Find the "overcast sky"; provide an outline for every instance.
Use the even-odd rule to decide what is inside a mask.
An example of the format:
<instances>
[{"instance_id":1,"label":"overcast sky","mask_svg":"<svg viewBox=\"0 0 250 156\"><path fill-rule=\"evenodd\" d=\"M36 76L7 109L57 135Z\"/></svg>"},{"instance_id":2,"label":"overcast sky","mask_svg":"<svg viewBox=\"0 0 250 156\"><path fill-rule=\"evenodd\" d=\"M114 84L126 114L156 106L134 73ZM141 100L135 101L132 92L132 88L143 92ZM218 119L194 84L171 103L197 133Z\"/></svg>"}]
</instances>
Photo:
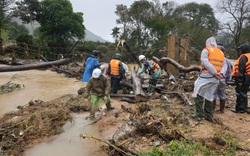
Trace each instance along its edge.
<instances>
[{"instance_id":1,"label":"overcast sky","mask_svg":"<svg viewBox=\"0 0 250 156\"><path fill-rule=\"evenodd\" d=\"M73 6L74 12L81 12L85 14L83 16L84 20L84 24L86 28L87 29L106 40L113 42L114 40L110 34L112 33L112 29L116 26L116 20L118 17L115 13L117 3L118 4L123 4L128 6L129 7L135 1L131 0L70 0ZM213 8L219 0L172 0L179 4L183 4L189 2L206 3L210 4ZM160 0L161 3L163 3L167 1L168 0Z\"/></svg>"}]
</instances>

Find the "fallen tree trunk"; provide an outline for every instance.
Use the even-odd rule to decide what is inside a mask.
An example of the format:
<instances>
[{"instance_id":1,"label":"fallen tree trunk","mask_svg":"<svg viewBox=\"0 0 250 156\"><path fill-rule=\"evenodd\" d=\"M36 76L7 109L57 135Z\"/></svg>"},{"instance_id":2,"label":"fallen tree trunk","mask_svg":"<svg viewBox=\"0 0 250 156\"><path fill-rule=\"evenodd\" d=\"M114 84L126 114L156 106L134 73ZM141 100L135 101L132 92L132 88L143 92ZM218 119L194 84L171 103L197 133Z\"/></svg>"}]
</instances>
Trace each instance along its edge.
<instances>
[{"instance_id":1,"label":"fallen tree trunk","mask_svg":"<svg viewBox=\"0 0 250 156\"><path fill-rule=\"evenodd\" d=\"M172 59L167 57L162 57L160 60L160 64L161 62L162 66L166 67L168 62L169 63L171 64L181 71L185 73L187 73L193 71L199 71L201 70L200 67L195 66L191 67L184 67L184 66L179 64L179 63Z\"/></svg>"},{"instance_id":2,"label":"fallen tree trunk","mask_svg":"<svg viewBox=\"0 0 250 156\"><path fill-rule=\"evenodd\" d=\"M131 83L123 81L120 81L120 85L125 86L123 87L133 88L133 85Z\"/></svg>"},{"instance_id":3,"label":"fallen tree trunk","mask_svg":"<svg viewBox=\"0 0 250 156\"><path fill-rule=\"evenodd\" d=\"M62 60L58 60L49 62L44 62L37 64L30 64L15 66L10 66L0 67L0 72L6 72L19 71L28 70L42 68L50 67L54 65L54 66L59 65L66 64L70 62L70 59L60 59Z\"/></svg>"}]
</instances>

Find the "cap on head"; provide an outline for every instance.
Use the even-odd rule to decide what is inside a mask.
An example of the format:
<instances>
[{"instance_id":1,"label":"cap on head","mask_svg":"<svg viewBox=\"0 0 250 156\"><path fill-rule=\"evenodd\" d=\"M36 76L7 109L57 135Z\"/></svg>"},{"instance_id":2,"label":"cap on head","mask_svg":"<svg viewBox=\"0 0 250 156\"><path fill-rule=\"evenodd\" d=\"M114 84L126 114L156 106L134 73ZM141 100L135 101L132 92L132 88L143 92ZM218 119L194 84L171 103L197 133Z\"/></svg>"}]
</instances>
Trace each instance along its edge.
<instances>
[{"instance_id":1,"label":"cap on head","mask_svg":"<svg viewBox=\"0 0 250 156\"><path fill-rule=\"evenodd\" d=\"M143 55L139 55L139 61L141 61L145 59L146 57Z\"/></svg>"},{"instance_id":2,"label":"cap on head","mask_svg":"<svg viewBox=\"0 0 250 156\"><path fill-rule=\"evenodd\" d=\"M100 77L102 73L100 69L98 68L97 68L93 70L92 75L93 78L99 78Z\"/></svg>"},{"instance_id":3,"label":"cap on head","mask_svg":"<svg viewBox=\"0 0 250 156\"><path fill-rule=\"evenodd\" d=\"M92 53L92 55L97 56L98 56L99 52L97 50L93 50Z\"/></svg>"},{"instance_id":4,"label":"cap on head","mask_svg":"<svg viewBox=\"0 0 250 156\"><path fill-rule=\"evenodd\" d=\"M248 44L242 44L239 48L238 46L239 51L240 49L242 53L250 52L250 45Z\"/></svg>"},{"instance_id":5,"label":"cap on head","mask_svg":"<svg viewBox=\"0 0 250 156\"><path fill-rule=\"evenodd\" d=\"M116 53L115 55L115 59L117 59L121 60L122 57L120 53Z\"/></svg>"}]
</instances>

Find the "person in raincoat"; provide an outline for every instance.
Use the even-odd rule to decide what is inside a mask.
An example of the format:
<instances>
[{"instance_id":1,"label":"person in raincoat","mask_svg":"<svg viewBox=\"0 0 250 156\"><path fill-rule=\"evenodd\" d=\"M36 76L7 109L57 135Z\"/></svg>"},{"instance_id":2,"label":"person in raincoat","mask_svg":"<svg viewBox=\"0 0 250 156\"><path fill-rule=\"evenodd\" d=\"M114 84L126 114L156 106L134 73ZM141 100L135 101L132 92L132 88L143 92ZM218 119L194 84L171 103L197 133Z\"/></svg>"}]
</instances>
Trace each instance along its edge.
<instances>
[{"instance_id":1,"label":"person in raincoat","mask_svg":"<svg viewBox=\"0 0 250 156\"><path fill-rule=\"evenodd\" d=\"M84 95L84 102L86 103L88 102L88 98L90 95L90 116L87 118L94 119L95 119L95 113L98 107L102 105L104 103L106 104L107 110L111 110L115 108L112 105L111 107L110 91L110 85L109 81L106 76L104 76L99 68L95 68L92 74L92 76L86 86L86 92Z\"/></svg>"},{"instance_id":2,"label":"person in raincoat","mask_svg":"<svg viewBox=\"0 0 250 156\"><path fill-rule=\"evenodd\" d=\"M235 92L236 90L236 102L235 109L230 110L235 113L243 113L247 112L248 101L247 92L249 90L250 82L250 45L248 44L244 44L239 47L239 49L242 53L241 55L236 61L232 74L233 78L235 79L236 85Z\"/></svg>"},{"instance_id":3,"label":"person in raincoat","mask_svg":"<svg viewBox=\"0 0 250 156\"><path fill-rule=\"evenodd\" d=\"M217 48L217 44L215 38L211 37L206 40L206 47L202 50L201 55L201 72L194 85L194 91L192 95L195 99L195 114L192 115L192 117L200 121L203 117L204 118L209 121L213 121L213 115L212 113L213 109L213 103L212 105L213 98L214 93L219 83L219 81L223 76L221 73L224 63L225 65L224 58L224 54L221 50ZM205 98L204 109L203 106L203 102Z\"/></svg>"},{"instance_id":4,"label":"person in raincoat","mask_svg":"<svg viewBox=\"0 0 250 156\"><path fill-rule=\"evenodd\" d=\"M232 65L230 61L230 60L225 57L225 60L227 68L225 72L225 73L222 74L226 77L223 77L223 78L219 80L219 83L214 94L213 107L213 108L215 111L217 96L219 99L220 106L219 111L222 113L224 113L225 105L227 97L226 98L225 91L227 82L231 80L232 74ZM223 45L219 45L218 43L217 47L225 54L225 49Z\"/></svg>"},{"instance_id":5,"label":"person in raincoat","mask_svg":"<svg viewBox=\"0 0 250 156\"><path fill-rule=\"evenodd\" d=\"M149 85L149 95L155 94L154 93L157 82L157 80L161 74L161 69L159 65L155 62L152 60L147 59L144 55L140 55L139 57L139 61L140 61L142 65L140 70L139 70L137 74L138 78L142 73L145 73L149 75L150 76Z\"/></svg>"},{"instance_id":6,"label":"person in raincoat","mask_svg":"<svg viewBox=\"0 0 250 156\"><path fill-rule=\"evenodd\" d=\"M95 50L93 50L92 53L92 55L88 57L84 65L85 65L85 69L82 77L82 82L88 82L91 77L92 73L95 68L99 68L101 65L98 60L97 57L99 54L99 52Z\"/></svg>"}]
</instances>

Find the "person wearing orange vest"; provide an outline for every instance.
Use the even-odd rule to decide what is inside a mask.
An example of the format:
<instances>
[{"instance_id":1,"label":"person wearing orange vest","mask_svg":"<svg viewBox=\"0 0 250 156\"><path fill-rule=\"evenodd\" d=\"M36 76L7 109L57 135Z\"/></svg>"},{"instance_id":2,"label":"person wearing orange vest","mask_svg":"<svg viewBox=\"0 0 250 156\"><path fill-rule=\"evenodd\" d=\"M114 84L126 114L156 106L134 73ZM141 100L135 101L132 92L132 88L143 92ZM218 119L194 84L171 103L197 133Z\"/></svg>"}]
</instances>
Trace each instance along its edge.
<instances>
[{"instance_id":1,"label":"person wearing orange vest","mask_svg":"<svg viewBox=\"0 0 250 156\"><path fill-rule=\"evenodd\" d=\"M239 49L242 53L241 55L237 60L234 66L233 73L232 71L232 76L235 80L236 84L235 92L236 90L236 104L235 109L230 110L235 113L243 113L247 112L248 99L247 94L248 89L249 91L250 81L250 45L248 44L244 44L239 47Z\"/></svg>"},{"instance_id":2,"label":"person wearing orange vest","mask_svg":"<svg viewBox=\"0 0 250 156\"><path fill-rule=\"evenodd\" d=\"M155 89L157 82L157 80L161 74L161 69L159 65L155 62L152 60L148 60L144 55L140 55L139 58L139 60L142 64L141 68L137 74L138 78L142 73L145 73L149 75L150 76L149 85L149 93L150 95L154 94Z\"/></svg>"},{"instance_id":3,"label":"person wearing orange vest","mask_svg":"<svg viewBox=\"0 0 250 156\"><path fill-rule=\"evenodd\" d=\"M195 114L192 115L192 117L198 120L200 120L204 118L209 121L213 121L213 105L212 103L213 99L213 95L219 83L219 78L220 80L223 76L221 73L221 71L225 70L226 66L224 60L224 54L221 50L217 48L217 44L215 38L211 37L206 40L206 47L202 50L201 55L201 72L194 85L194 91L192 96L196 98L195 101ZM205 98L204 107L203 106L203 102Z\"/></svg>"},{"instance_id":4,"label":"person wearing orange vest","mask_svg":"<svg viewBox=\"0 0 250 156\"><path fill-rule=\"evenodd\" d=\"M125 71L122 64L121 59L121 54L117 53L116 52L114 59L111 59L110 64L109 62L108 75L110 76L111 84L111 94L117 94L118 88L119 90L120 82L123 78L125 73Z\"/></svg>"}]
</instances>

